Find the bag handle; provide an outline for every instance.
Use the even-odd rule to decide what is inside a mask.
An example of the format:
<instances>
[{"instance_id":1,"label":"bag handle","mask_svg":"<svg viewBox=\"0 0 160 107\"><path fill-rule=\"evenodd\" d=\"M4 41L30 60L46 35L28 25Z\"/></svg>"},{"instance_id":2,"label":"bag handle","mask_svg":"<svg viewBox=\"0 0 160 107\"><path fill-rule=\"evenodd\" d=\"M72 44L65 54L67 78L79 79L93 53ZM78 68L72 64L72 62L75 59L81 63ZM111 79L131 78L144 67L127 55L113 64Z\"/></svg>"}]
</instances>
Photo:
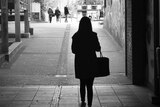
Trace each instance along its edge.
<instances>
[{"instance_id":1,"label":"bag handle","mask_svg":"<svg viewBox=\"0 0 160 107\"><path fill-rule=\"evenodd\" d=\"M100 57L103 57L102 51L100 51Z\"/></svg>"}]
</instances>

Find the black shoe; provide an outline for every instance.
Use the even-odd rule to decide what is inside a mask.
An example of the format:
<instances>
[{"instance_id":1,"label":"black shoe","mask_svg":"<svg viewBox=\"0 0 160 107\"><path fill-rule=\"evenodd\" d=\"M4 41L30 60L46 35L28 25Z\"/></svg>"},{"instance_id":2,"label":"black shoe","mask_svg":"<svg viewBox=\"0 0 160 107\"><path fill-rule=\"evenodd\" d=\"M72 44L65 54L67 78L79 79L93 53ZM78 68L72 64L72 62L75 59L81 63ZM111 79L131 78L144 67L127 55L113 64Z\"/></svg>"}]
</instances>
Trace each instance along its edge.
<instances>
[{"instance_id":1,"label":"black shoe","mask_svg":"<svg viewBox=\"0 0 160 107\"><path fill-rule=\"evenodd\" d=\"M81 102L80 105L80 107L86 107L86 103L85 102Z\"/></svg>"}]
</instances>

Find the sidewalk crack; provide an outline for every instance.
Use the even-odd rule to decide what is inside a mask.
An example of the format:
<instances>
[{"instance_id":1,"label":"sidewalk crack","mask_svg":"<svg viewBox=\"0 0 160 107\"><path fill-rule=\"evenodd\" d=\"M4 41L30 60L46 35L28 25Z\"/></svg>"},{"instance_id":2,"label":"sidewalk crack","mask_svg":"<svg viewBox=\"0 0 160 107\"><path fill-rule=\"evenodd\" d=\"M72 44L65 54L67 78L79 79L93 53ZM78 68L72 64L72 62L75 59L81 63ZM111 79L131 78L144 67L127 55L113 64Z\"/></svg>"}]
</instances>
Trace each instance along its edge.
<instances>
[{"instance_id":1,"label":"sidewalk crack","mask_svg":"<svg viewBox=\"0 0 160 107\"><path fill-rule=\"evenodd\" d=\"M61 94L62 86L59 85L55 88L54 95L51 102L53 103L50 105L50 107L54 106L52 107L59 107L60 98Z\"/></svg>"}]
</instances>

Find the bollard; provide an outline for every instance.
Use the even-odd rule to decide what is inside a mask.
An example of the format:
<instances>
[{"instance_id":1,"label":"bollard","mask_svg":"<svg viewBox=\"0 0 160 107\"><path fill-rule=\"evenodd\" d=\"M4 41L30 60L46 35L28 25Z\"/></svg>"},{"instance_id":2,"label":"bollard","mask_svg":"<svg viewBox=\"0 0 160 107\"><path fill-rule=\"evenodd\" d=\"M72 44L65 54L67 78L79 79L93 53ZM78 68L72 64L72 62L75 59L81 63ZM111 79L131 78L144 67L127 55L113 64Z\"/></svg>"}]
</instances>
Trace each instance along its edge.
<instances>
[{"instance_id":1,"label":"bollard","mask_svg":"<svg viewBox=\"0 0 160 107\"><path fill-rule=\"evenodd\" d=\"M160 47L157 47L156 50L156 64L157 70L155 72L155 88L154 92L155 94L152 98L152 104L160 105Z\"/></svg>"},{"instance_id":2,"label":"bollard","mask_svg":"<svg viewBox=\"0 0 160 107\"><path fill-rule=\"evenodd\" d=\"M157 47L156 50L156 61L157 67L157 71L156 76L157 82L156 86L157 84L157 92L156 93L159 97L160 95L160 47Z\"/></svg>"},{"instance_id":3,"label":"bollard","mask_svg":"<svg viewBox=\"0 0 160 107\"><path fill-rule=\"evenodd\" d=\"M32 36L33 34L33 28L29 28L29 32Z\"/></svg>"}]
</instances>

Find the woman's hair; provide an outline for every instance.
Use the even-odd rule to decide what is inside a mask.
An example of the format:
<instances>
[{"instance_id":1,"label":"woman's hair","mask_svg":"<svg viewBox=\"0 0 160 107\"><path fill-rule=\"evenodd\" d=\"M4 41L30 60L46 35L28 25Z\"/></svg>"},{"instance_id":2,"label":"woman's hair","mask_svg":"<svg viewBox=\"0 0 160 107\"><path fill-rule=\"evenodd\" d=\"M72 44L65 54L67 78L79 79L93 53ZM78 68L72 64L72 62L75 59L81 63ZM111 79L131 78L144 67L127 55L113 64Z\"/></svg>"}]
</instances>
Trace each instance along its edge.
<instances>
[{"instance_id":1,"label":"woman's hair","mask_svg":"<svg viewBox=\"0 0 160 107\"><path fill-rule=\"evenodd\" d=\"M88 32L92 32L92 26L91 21L89 17L83 16L85 17L82 17L80 21L79 26L78 32L82 32L83 33Z\"/></svg>"}]
</instances>

